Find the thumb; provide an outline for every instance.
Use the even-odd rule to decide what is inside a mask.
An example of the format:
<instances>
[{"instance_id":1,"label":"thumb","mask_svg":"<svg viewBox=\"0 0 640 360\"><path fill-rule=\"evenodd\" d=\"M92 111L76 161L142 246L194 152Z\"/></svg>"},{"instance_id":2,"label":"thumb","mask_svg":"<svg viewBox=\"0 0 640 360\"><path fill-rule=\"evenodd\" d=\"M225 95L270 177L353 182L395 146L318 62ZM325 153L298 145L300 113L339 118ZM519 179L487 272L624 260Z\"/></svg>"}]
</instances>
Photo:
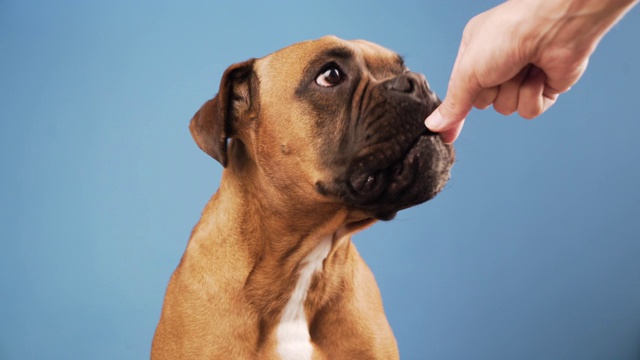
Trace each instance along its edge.
<instances>
[{"instance_id":1,"label":"thumb","mask_svg":"<svg viewBox=\"0 0 640 360\"><path fill-rule=\"evenodd\" d=\"M450 128L444 131L439 133L440 136L443 142L447 144L451 144L452 143L456 140L460 133L464 124L465 120L463 119L462 121L456 124L455 124Z\"/></svg>"},{"instance_id":2,"label":"thumb","mask_svg":"<svg viewBox=\"0 0 640 360\"><path fill-rule=\"evenodd\" d=\"M454 65L449 83L446 97L436 110L424 120L426 127L435 132L443 132L452 128L461 128L461 124L471 110L475 100L482 88L472 68L465 59L464 53L460 53Z\"/></svg>"}]
</instances>

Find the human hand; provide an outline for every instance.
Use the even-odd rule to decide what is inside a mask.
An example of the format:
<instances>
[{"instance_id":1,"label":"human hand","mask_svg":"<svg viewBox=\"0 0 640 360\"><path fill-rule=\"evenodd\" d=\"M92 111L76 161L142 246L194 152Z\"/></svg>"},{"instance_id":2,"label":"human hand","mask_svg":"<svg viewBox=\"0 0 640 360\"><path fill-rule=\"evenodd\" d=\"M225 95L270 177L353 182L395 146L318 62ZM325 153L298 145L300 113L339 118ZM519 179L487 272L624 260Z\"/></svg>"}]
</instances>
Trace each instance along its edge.
<instances>
[{"instance_id":1,"label":"human hand","mask_svg":"<svg viewBox=\"0 0 640 360\"><path fill-rule=\"evenodd\" d=\"M465 27L458 53L449 82L447 95L440 106L426 119L425 124L432 131L439 132L445 142L450 143L456 140L463 126L465 118L473 107L484 109L492 105L501 114L508 115L517 111L524 118L531 119L541 114L554 104L560 94L570 89L579 79L586 69L589 57L605 33L635 4L638 0L510 0L471 19Z\"/></svg>"}]
</instances>

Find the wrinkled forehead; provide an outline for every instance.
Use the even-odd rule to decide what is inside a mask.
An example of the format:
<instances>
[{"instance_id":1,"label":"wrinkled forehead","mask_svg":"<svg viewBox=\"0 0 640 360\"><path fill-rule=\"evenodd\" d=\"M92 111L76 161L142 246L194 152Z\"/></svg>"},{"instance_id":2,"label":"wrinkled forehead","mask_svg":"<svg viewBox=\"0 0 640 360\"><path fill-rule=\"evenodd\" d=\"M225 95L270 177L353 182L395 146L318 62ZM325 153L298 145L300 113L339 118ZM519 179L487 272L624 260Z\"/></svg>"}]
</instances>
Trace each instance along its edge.
<instances>
[{"instance_id":1,"label":"wrinkled forehead","mask_svg":"<svg viewBox=\"0 0 640 360\"><path fill-rule=\"evenodd\" d=\"M255 69L261 81L271 84L285 84L289 82L295 82L304 76L305 72L309 71L309 67L317 64L321 66L323 62L334 58L353 59L364 65L371 74L399 73L405 68L403 58L396 53L377 44L364 40L353 40L349 41L340 39L334 36L326 36L319 39L297 43L277 51L256 61Z\"/></svg>"}]
</instances>

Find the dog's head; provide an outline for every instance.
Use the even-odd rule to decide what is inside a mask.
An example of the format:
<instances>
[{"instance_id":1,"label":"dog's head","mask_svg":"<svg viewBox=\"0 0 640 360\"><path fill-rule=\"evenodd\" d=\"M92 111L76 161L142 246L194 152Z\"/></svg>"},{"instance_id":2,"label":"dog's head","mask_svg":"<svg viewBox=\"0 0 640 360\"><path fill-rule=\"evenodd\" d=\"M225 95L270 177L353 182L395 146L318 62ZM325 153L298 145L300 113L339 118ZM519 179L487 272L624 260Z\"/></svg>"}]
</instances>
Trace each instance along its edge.
<instances>
[{"instance_id":1,"label":"dog's head","mask_svg":"<svg viewBox=\"0 0 640 360\"><path fill-rule=\"evenodd\" d=\"M429 88L423 75L410 72L399 55L378 45L361 40L347 41L332 37L323 38L292 45L260 59L254 59L230 66L224 73L218 94L198 111L191 122L190 129L198 146L225 166L249 174L259 171L268 181L271 188L299 202L336 203L378 219L390 219L400 210L432 199L447 182L454 159L454 149L424 127L423 121L439 104L438 98Z\"/></svg>"}]
</instances>

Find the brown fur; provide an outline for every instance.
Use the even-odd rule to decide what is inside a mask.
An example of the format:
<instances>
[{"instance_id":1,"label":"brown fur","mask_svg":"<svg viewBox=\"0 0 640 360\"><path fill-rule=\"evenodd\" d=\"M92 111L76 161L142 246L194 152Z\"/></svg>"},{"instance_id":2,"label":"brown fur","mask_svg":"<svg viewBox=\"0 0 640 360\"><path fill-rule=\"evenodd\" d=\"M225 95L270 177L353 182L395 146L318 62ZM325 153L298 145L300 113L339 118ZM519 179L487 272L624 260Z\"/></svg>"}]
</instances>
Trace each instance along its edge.
<instances>
[{"instance_id":1,"label":"brown fur","mask_svg":"<svg viewBox=\"0 0 640 360\"><path fill-rule=\"evenodd\" d=\"M315 112L295 97L296 86L304 74L308 59L324 49L337 46L348 47L360 57L370 73L380 76L399 63L395 53L364 41L348 42L327 36L319 40L296 44L263 58L234 65L225 72L218 95L204 105L192 120L191 129L195 140L201 148L225 166L220 188L205 207L200 220L194 229L183 257L169 283L160 320L153 341L151 359L278 359L274 329L296 283L301 260L309 254L323 237L330 236L333 240L332 250L324 262L322 271L314 275L305 304L315 359L395 359L399 357L396 342L385 316L379 291L373 276L351 242L350 235L376 222L368 215L318 193L314 188L317 182L330 176L332 169L324 167L322 142L316 138ZM325 129L338 135L339 127ZM227 150L227 138L231 139Z\"/></svg>"}]
</instances>

